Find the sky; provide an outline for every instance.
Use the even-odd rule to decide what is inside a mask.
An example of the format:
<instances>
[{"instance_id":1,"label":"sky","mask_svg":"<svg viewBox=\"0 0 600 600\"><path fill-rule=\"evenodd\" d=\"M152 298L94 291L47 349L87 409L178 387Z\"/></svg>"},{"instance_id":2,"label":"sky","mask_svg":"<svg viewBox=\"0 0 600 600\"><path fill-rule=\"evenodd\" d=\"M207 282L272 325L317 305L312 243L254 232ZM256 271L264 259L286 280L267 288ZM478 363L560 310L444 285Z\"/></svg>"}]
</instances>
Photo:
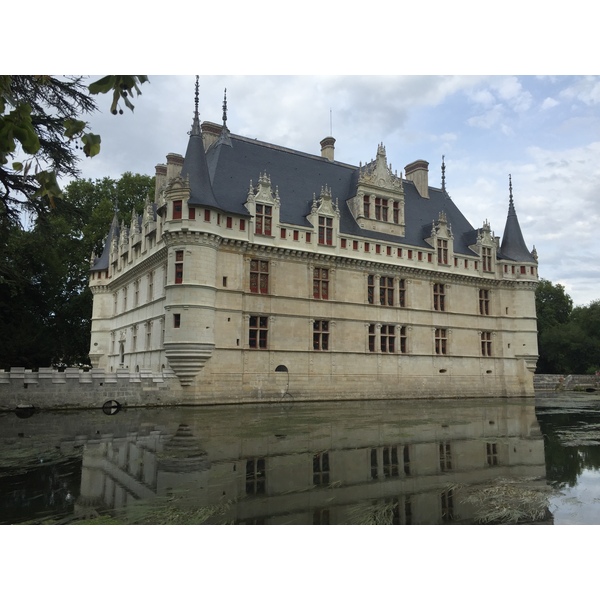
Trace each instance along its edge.
<instances>
[{"instance_id":1,"label":"sky","mask_svg":"<svg viewBox=\"0 0 600 600\"><path fill-rule=\"evenodd\" d=\"M512 178L513 198L526 244L538 252L540 277L562 284L578 306L600 299L600 238L597 234L600 224L600 76L428 75L397 75L375 76L339 75L200 75L199 107L201 119L221 123L223 95L227 88L227 122L230 132L314 154L320 155L320 140L331 134L335 139L335 160L355 165L374 159L379 142L384 144L392 169L402 173L406 165L420 158L429 162L429 185L441 187L441 161L445 157L446 188L453 200L474 227L480 227L487 219L496 235L503 235L509 200L509 174ZM102 151L96 158L81 160L83 178L119 177L125 171L153 175L155 165L166 162L168 152L185 153L193 116L195 75L150 76L150 82L141 87L142 94L133 100L135 111L114 116L109 113L110 98L99 97L100 112L89 118L91 129L102 136Z\"/></svg>"},{"instance_id":2,"label":"sky","mask_svg":"<svg viewBox=\"0 0 600 600\"><path fill-rule=\"evenodd\" d=\"M445 155L447 192L475 228L488 220L496 235L501 236L506 222L511 174L515 206L526 243L538 251L540 277L562 284L578 306L600 299L600 242L597 235L600 211L600 81L596 49L597 27L584 0L570 0L569 9L505 0L501 10L474 0L423 0L416 5L382 1L376 5L342 9L339 4L307 0L296 7L272 0L232 4L203 3L200 8L179 0L171 0L165 10L143 11L116 0L106 0L94 14L83 17L75 0L56 0L56 11L29 14L27 40L46 39L52 22L58 34L39 47L25 42L20 27L4 30L5 61L13 72L91 73L90 82L109 72L149 73L150 82L141 86L142 95L133 99L136 111L109 115L110 97L98 97L99 112L88 118L92 131L102 136L102 153L91 159L83 158L80 164L83 178L118 177L126 171L151 175L169 152L184 153L193 116L195 74L200 74L200 119L221 123L223 92L227 87L228 125L233 133L319 155L321 138L334 135L336 159L354 165L374 159L379 142L386 147L388 161L398 173L416 159L428 160L430 185L441 185L441 159ZM7 20L21 18L19 5L6 6Z\"/></svg>"}]
</instances>

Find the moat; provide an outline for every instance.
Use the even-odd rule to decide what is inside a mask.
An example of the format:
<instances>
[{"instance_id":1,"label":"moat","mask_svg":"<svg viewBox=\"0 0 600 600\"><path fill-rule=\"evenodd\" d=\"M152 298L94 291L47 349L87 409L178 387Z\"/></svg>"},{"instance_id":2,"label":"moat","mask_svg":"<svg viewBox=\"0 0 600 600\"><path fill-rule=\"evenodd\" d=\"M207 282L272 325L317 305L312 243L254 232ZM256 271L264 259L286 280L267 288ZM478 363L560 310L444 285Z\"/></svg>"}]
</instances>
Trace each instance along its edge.
<instances>
[{"instance_id":1,"label":"moat","mask_svg":"<svg viewBox=\"0 0 600 600\"><path fill-rule=\"evenodd\" d=\"M22 413L0 413L0 524L40 523L173 524L476 524L491 523L600 524L600 398L597 394L573 393L540 395L535 399L436 400L278 404L123 410L109 414L99 410Z\"/></svg>"}]
</instances>

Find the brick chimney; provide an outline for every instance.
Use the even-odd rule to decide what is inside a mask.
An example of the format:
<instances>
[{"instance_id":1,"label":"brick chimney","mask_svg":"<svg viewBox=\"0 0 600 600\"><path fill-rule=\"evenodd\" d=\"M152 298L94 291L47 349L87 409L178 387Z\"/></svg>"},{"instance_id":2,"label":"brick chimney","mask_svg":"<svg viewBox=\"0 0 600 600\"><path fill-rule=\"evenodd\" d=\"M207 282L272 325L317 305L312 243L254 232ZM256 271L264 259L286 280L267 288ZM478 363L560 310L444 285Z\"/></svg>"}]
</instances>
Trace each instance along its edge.
<instances>
[{"instance_id":1,"label":"brick chimney","mask_svg":"<svg viewBox=\"0 0 600 600\"><path fill-rule=\"evenodd\" d=\"M428 162L424 160L418 160L411 163L405 167L405 178L408 180L413 182L421 197L429 199L428 186Z\"/></svg>"},{"instance_id":2,"label":"brick chimney","mask_svg":"<svg viewBox=\"0 0 600 600\"><path fill-rule=\"evenodd\" d=\"M320 142L321 146L321 156L328 159L330 161L334 161L334 150L335 138L331 137L326 137Z\"/></svg>"}]
</instances>

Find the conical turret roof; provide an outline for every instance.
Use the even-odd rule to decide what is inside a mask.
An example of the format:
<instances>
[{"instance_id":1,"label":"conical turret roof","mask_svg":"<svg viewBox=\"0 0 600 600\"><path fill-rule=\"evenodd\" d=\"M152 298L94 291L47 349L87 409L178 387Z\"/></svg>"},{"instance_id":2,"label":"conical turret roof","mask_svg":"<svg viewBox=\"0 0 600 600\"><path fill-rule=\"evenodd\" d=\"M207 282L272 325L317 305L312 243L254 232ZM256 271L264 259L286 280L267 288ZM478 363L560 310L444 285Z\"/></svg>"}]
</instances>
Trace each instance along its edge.
<instances>
[{"instance_id":1,"label":"conical turret roof","mask_svg":"<svg viewBox=\"0 0 600 600\"><path fill-rule=\"evenodd\" d=\"M527 248L519 223L514 205L512 193L512 182L509 174L509 209L505 228L500 249L502 256L509 259L520 262L535 262L533 255Z\"/></svg>"}]
</instances>

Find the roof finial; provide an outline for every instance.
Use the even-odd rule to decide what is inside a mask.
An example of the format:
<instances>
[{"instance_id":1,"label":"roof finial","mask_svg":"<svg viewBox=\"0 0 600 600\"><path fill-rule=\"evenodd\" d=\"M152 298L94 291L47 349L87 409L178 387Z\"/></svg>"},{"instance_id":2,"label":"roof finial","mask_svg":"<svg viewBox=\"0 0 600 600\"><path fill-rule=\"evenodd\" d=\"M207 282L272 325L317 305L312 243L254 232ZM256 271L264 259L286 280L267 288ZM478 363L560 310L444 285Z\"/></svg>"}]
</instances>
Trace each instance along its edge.
<instances>
[{"instance_id":1,"label":"roof finial","mask_svg":"<svg viewBox=\"0 0 600 600\"><path fill-rule=\"evenodd\" d=\"M227 114L227 104L226 87L224 91L223 111L223 128L226 128Z\"/></svg>"},{"instance_id":2,"label":"roof finial","mask_svg":"<svg viewBox=\"0 0 600 600\"><path fill-rule=\"evenodd\" d=\"M196 78L195 91L195 105L193 122L192 129L189 135L201 135L198 106L199 106L199 77L197 74Z\"/></svg>"},{"instance_id":3,"label":"roof finial","mask_svg":"<svg viewBox=\"0 0 600 600\"><path fill-rule=\"evenodd\" d=\"M445 185L445 163L444 161L445 157L446 156L442 155L442 164L441 168L442 172L442 190L444 191L446 190Z\"/></svg>"},{"instance_id":4,"label":"roof finial","mask_svg":"<svg viewBox=\"0 0 600 600\"><path fill-rule=\"evenodd\" d=\"M509 209L514 209L513 195L512 188L512 183L511 174L509 174Z\"/></svg>"}]
</instances>

